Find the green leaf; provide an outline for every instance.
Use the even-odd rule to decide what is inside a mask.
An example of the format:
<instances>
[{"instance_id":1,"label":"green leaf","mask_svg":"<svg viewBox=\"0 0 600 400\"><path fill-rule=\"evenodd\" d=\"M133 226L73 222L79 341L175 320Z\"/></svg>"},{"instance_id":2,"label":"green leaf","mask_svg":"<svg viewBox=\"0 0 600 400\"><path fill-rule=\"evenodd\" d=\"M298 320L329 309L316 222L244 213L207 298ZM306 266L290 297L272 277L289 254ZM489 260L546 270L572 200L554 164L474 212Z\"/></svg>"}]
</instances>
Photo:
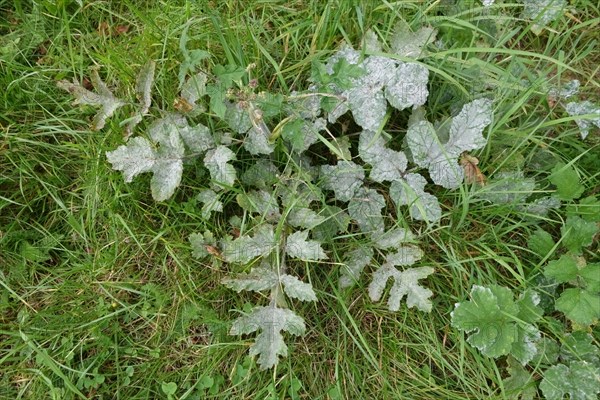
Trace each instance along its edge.
<instances>
[{"instance_id":1,"label":"green leaf","mask_svg":"<svg viewBox=\"0 0 600 400\"><path fill-rule=\"evenodd\" d=\"M421 286L418 281L425 278L433 273L434 269L430 267L409 268L403 271L399 271L390 264L386 263L373 273L373 278L368 290L370 299L375 302L380 300L382 296L388 280L392 278L394 282L390 290L390 296L388 300L388 307L390 311L398 311L403 297L407 295L407 304L408 308L416 307L418 309L425 312L430 312L432 308L432 304L429 298L433 295L432 291Z\"/></svg>"},{"instance_id":2,"label":"green leaf","mask_svg":"<svg viewBox=\"0 0 600 400\"><path fill-rule=\"evenodd\" d=\"M529 249L531 250L541 257L546 257L554 247L555 243L552 237L549 233L539 227L534 233L530 236L527 244Z\"/></svg>"},{"instance_id":3,"label":"green leaf","mask_svg":"<svg viewBox=\"0 0 600 400\"><path fill-rule=\"evenodd\" d=\"M577 262L572 256L567 255L563 255L557 260L550 261L543 272L545 276L553 278L557 283L563 283L571 281L577 278L578 273L578 269Z\"/></svg>"},{"instance_id":4,"label":"green leaf","mask_svg":"<svg viewBox=\"0 0 600 400\"><path fill-rule=\"evenodd\" d=\"M174 396L177 390L177 384L174 382L162 382L161 387L162 391L168 396Z\"/></svg>"},{"instance_id":5,"label":"green leaf","mask_svg":"<svg viewBox=\"0 0 600 400\"><path fill-rule=\"evenodd\" d=\"M348 62L345 58L340 58L333 66L333 73L329 77L329 81L333 83L338 87L344 90L350 89L355 81L357 79L365 75L365 70L360 66L356 64L352 64Z\"/></svg>"},{"instance_id":6,"label":"green leaf","mask_svg":"<svg viewBox=\"0 0 600 400\"><path fill-rule=\"evenodd\" d=\"M577 216L588 222L600 222L600 201L597 197L593 196L589 196L581 200L580 200L578 204L571 204L567 205L566 213L568 217Z\"/></svg>"},{"instance_id":7,"label":"green leaf","mask_svg":"<svg viewBox=\"0 0 600 400\"><path fill-rule=\"evenodd\" d=\"M575 169L571 165L567 165L559 161L553 169L551 174L548 179L552 184L556 186L558 197L562 200L568 201L579 198L584 191L585 187L581 184L580 179Z\"/></svg>"},{"instance_id":8,"label":"green leaf","mask_svg":"<svg viewBox=\"0 0 600 400\"><path fill-rule=\"evenodd\" d=\"M231 64L224 66L218 64L214 66L212 71L216 78L227 88L231 87L234 82L240 81L242 77L246 76L246 71L244 68Z\"/></svg>"},{"instance_id":9,"label":"green leaf","mask_svg":"<svg viewBox=\"0 0 600 400\"><path fill-rule=\"evenodd\" d=\"M507 370L510 376L504 379L503 378L504 393L507 399L516 400L533 400L537 392L535 382L531 372L527 371L514 357L508 357L508 363Z\"/></svg>"},{"instance_id":10,"label":"green leaf","mask_svg":"<svg viewBox=\"0 0 600 400\"><path fill-rule=\"evenodd\" d=\"M192 256L196 258L201 259L211 254L210 253L207 248L209 246L216 246L216 241L213 235L210 231L205 231L204 234L198 233L194 233L189 236L189 240L193 251Z\"/></svg>"},{"instance_id":11,"label":"green leaf","mask_svg":"<svg viewBox=\"0 0 600 400\"><path fill-rule=\"evenodd\" d=\"M538 309L539 297L531 292L526 292L516 303L509 288L497 286L485 287L474 285L470 293L471 301L458 303L452 313L452 326L469 333L474 332L466 339L470 344L478 349L485 355L495 358L512 353L521 363L526 363L532 359L537 351L535 343L539 338L539 333L534 323L543 313Z\"/></svg>"},{"instance_id":12,"label":"green leaf","mask_svg":"<svg viewBox=\"0 0 600 400\"><path fill-rule=\"evenodd\" d=\"M206 86L206 92L210 98L210 102L209 103L210 109L216 116L222 120L224 120L226 115L227 110L225 93L226 89L220 84L211 84Z\"/></svg>"},{"instance_id":13,"label":"green leaf","mask_svg":"<svg viewBox=\"0 0 600 400\"><path fill-rule=\"evenodd\" d=\"M544 372L544 377L540 384L540 389L547 400L562 400L568 394L570 400L587 400L594 399L600 391L600 386L598 383L600 380L600 370L595 366L584 361L572 362L569 366L562 364L556 365L549 368Z\"/></svg>"},{"instance_id":14,"label":"green leaf","mask_svg":"<svg viewBox=\"0 0 600 400\"><path fill-rule=\"evenodd\" d=\"M250 356L259 355L257 363L262 371L278 364L279 356L287 356L287 347L283 339L281 331L286 331L296 336L304 334L305 330L304 320L292 311L287 309L278 308L274 304L266 307L257 307L253 308L250 314L239 317L234 322L229 333L233 335L249 334L259 330L262 330L257 336L255 341L250 347Z\"/></svg>"},{"instance_id":15,"label":"green leaf","mask_svg":"<svg viewBox=\"0 0 600 400\"><path fill-rule=\"evenodd\" d=\"M600 349L592 343L594 339L589 333L581 331L577 331L566 335L565 339L562 344L560 356L563 361L567 363L570 363L578 361L585 361L594 365L600 365Z\"/></svg>"},{"instance_id":16,"label":"green leaf","mask_svg":"<svg viewBox=\"0 0 600 400\"><path fill-rule=\"evenodd\" d=\"M576 216L572 216L567 218L565 225L561 228L562 240L562 244L571 252L575 254L580 254L583 247L589 246L593 243L593 239L600 229L596 223L586 221L581 218Z\"/></svg>"},{"instance_id":17,"label":"green leaf","mask_svg":"<svg viewBox=\"0 0 600 400\"><path fill-rule=\"evenodd\" d=\"M587 326L593 323L600 319L600 294L596 293L592 293L584 289L578 288L570 288L565 290L564 290L560 297L556 300L555 305L556 310L563 312L567 318L580 325Z\"/></svg>"}]
</instances>

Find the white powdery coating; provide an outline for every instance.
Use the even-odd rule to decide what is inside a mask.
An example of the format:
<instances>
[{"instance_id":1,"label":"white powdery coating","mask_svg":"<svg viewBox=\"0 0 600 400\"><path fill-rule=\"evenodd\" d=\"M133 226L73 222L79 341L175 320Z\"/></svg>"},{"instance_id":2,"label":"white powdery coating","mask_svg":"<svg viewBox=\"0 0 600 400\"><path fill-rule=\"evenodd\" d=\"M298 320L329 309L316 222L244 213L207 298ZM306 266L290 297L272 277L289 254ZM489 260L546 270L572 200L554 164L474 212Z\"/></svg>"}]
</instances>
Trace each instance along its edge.
<instances>
[{"instance_id":1,"label":"white powdery coating","mask_svg":"<svg viewBox=\"0 0 600 400\"><path fill-rule=\"evenodd\" d=\"M131 183L134 177L141 173L151 171L156 159L156 154L150 143L145 138L137 137L129 141L128 145L122 145L113 151L106 152L107 159L112 165L113 169L118 170L123 172L124 180L127 183Z\"/></svg>"},{"instance_id":2,"label":"white powdery coating","mask_svg":"<svg viewBox=\"0 0 600 400\"><path fill-rule=\"evenodd\" d=\"M409 107L416 107L425 104L428 96L428 70L424 65L413 63L400 63L393 75L387 82L385 89L385 96L391 105L399 110L405 109Z\"/></svg>"},{"instance_id":3,"label":"white powdery coating","mask_svg":"<svg viewBox=\"0 0 600 400\"><path fill-rule=\"evenodd\" d=\"M287 255L293 258L310 261L326 259L328 258L318 242L310 240L306 240L308 236L308 231L298 231L287 237L286 248Z\"/></svg>"},{"instance_id":4,"label":"white powdery coating","mask_svg":"<svg viewBox=\"0 0 600 400\"><path fill-rule=\"evenodd\" d=\"M571 102L566 105L565 108L567 112L570 116L575 116L584 115L588 114L597 115L597 117L591 117L588 119L579 119L575 121L579 127L582 139L586 140L585 139L589 133L589 130L592 124L599 128L600 128L600 107L595 106L594 104L589 101L585 101L581 102Z\"/></svg>"},{"instance_id":5,"label":"white powdery coating","mask_svg":"<svg viewBox=\"0 0 600 400\"><path fill-rule=\"evenodd\" d=\"M206 166L210 173L212 180L218 183L225 184L229 186L232 186L236 178L236 172L234 167L227 162L236 159L235 154L227 147L220 145L215 149L208 151L204 159L205 166Z\"/></svg>"},{"instance_id":6,"label":"white powdery coating","mask_svg":"<svg viewBox=\"0 0 600 400\"><path fill-rule=\"evenodd\" d=\"M543 26L548 24L561 16L563 11L567 4L566 0L523 0L524 8L521 16L522 18L534 20L535 23Z\"/></svg>"}]
</instances>

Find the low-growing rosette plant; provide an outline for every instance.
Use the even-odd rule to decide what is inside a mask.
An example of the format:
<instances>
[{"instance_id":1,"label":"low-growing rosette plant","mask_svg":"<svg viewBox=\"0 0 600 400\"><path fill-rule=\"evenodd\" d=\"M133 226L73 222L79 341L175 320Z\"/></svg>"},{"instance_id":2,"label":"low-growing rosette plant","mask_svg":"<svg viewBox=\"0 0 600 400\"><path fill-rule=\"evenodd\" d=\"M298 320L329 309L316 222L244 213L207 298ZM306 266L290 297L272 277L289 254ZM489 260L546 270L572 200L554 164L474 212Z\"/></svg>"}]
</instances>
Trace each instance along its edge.
<instances>
[{"instance_id":1,"label":"low-growing rosette plant","mask_svg":"<svg viewBox=\"0 0 600 400\"><path fill-rule=\"evenodd\" d=\"M407 307L430 313L433 293L425 284L434 269L422 261L424 254L412 224L436 224L444 214L437 197L427 188L433 184L448 189L457 189L466 177L460 158L487 145L486 132L493 122L493 101L484 97L465 103L455 116L432 122L427 119L426 103L429 93L428 49L437 32L426 26L415 32L401 24L387 45L369 30L359 50L345 44L326 61L313 63L309 88L286 95L257 91L258 82L251 78L252 67L215 65L211 74L200 72L196 65L211 56L202 50L197 57L187 57L180 70L180 95L175 102L175 110L162 112L141 135L134 132L143 118L151 118L151 96L155 63L151 61L141 68L136 91L139 103L117 99L94 71L95 93L74 82L58 83L76 97L76 103L100 107L92 128L100 130L118 107L130 107L132 117L123 122L126 143L105 154L113 168L122 172L126 183L143 173L151 173L151 195L157 201L166 201L176 193L187 164L202 165L209 174L196 195L204 219L214 218L225 209L224 199L236 194L237 214L226 222L235 228L236 236L217 237L217 232L205 231L189 235L193 256L201 260L215 258L230 265L235 272L221 282L234 292L250 291L264 293L249 312L243 313L231 324L230 335L257 334L249 350L263 370L277 365L280 357L289 354L283 332L301 336L306 330L304 319L294 309L295 302L318 302L317 292L302 270L313 264L340 265L326 249L349 232L361 240L344 244L348 249L341 258L339 289L352 288L369 271L368 295L374 303L386 298L389 311L398 311L405 300ZM482 291L481 296L501 296L511 310L509 314L524 322L519 324L509 319L499 326L511 339L493 354L503 352L506 346L520 346L523 359L530 357L526 342L537 333L529 321L536 318L534 295L515 301L500 290ZM392 109L410 111L401 149L390 148L391 135L384 130ZM349 136L334 136L332 127L340 118L351 119L360 129L350 136L359 140L354 154ZM309 156L313 144L329 150L336 161ZM213 117L228 129L213 131L200 121ZM250 153L252 161L238 162L239 153Z\"/></svg>"}]
</instances>

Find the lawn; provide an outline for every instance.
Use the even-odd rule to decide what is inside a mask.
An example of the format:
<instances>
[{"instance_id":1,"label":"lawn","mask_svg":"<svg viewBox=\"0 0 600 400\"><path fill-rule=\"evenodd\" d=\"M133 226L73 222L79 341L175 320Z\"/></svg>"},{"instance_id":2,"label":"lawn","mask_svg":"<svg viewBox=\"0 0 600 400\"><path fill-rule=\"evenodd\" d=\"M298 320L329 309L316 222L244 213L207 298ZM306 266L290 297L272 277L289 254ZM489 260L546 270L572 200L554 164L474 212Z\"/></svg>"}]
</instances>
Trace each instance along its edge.
<instances>
[{"instance_id":1,"label":"lawn","mask_svg":"<svg viewBox=\"0 0 600 400\"><path fill-rule=\"evenodd\" d=\"M600 375L600 10L594 1L498 1L486 8L479 1L293 0L150 1L0 0L0 399L564 399L599 399ZM116 108L98 120L98 107L72 103L93 92ZM398 67L399 90L377 81Z\"/></svg>"}]
</instances>

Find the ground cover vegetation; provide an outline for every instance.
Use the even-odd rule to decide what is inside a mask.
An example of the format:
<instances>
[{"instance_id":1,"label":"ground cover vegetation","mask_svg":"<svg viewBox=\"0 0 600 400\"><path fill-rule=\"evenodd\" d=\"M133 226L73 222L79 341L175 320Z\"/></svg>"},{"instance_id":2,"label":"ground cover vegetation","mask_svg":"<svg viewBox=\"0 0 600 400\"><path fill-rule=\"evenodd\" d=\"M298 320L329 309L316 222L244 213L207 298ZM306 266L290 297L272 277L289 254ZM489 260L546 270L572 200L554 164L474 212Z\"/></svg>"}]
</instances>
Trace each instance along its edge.
<instances>
[{"instance_id":1,"label":"ground cover vegetation","mask_svg":"<svg viewBox=\"0 0 600 400\"><path fill-rule=\"evenodd\" d=\"M0 273L0 398L42 399L231 398L596 399L600 393L600 94L599 9L593 2L557 0L505 2L267 1L114 2L68 1L0 2Z\"/></svg>"}]
</instances>

